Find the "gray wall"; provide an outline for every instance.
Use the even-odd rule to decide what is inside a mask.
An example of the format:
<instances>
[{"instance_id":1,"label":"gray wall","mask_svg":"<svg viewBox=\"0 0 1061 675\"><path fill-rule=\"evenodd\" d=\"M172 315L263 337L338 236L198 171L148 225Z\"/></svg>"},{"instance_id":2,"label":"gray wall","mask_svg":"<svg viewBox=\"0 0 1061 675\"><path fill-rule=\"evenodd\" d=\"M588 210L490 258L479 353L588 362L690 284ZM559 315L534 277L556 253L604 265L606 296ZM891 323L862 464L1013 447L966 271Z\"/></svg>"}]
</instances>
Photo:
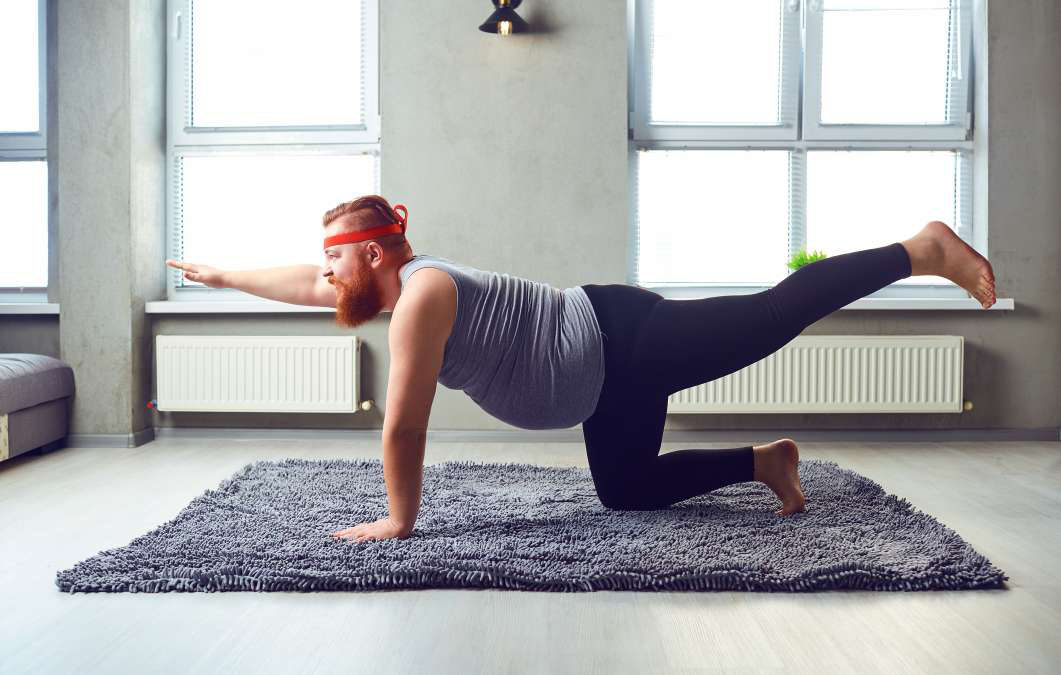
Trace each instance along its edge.
<instances>
[{"instance_id":1,"label":"gray wall","mask_svg":"<svg viewBox=\"0 0 1061 675\"><path fill-rule=\"evenodd\" d=\"M626 0L573 3L556 0L528 0L519 11L539 32L506 40L476 31L491 7L485 2L437 3L381 0L382 194L410 206L410 240L416 250L564 287L585 283L626 283L628 229ZM128 434L153 426L325 428L382 428L381 410L351 415L149 413L143 403L152 396L153 334L341 334L331 315L143 316L143 301L163 298L162 3L114 0L104 3L57 3L58 61L54 65L58 139L53 136L53 205L62 287L54 277L50 297L62 303L61 334L56 319L0 316L0 351L37 351L63 358L75 366L78 386L73 433ZM978 69L989 71L990 87L978 86L977 141L981 149L976 210L990 219L989 249L999 296L1016 298L1016 311L839 311L808 328L804 334L958 334L966 336L965 395L975 408L962 414L866 415L672 415L667 429L1042 429L1061 426L1061 283L1057 263L1061 254L1061 8L1052 0L1008 0L989 4L987 44L977 43ZM431 429L513 429L478 409L463 393L438 386ZM384 405L387 365L387 313L357 331L365 341L363 395Z\"/></svg>"},{"instance_id":2,"label":"gray wall","mask_svg":"<svg viewBox=\"0 0 1061 675\"><path fill-rule=\"evenodd\" d=\"M60 303L60 356L74 368L77 395L73 406L72 434L131 433L151 425L144 403L151 395L151 320L144 312L145 301L163 297L166 288L158 263L164 259L164 93L165 25L162 1L118 0L104 3L54 2L57 34L53 89L58 105L55 136L48 140L55 153L56 174L59 267L60 285L48 295Z\"/></svg>"}]
</instances>

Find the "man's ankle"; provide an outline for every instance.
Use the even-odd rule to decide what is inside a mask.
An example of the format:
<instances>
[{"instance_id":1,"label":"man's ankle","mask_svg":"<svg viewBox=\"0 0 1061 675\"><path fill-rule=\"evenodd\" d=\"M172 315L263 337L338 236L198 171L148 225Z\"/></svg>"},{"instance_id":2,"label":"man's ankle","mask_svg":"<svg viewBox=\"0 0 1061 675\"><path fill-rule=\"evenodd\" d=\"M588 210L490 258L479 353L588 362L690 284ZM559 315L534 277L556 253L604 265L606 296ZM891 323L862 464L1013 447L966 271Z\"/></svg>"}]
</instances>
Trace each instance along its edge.
<instances>
[{"instance_id":1,"label":"man's ankle","mask_svg":"<svg viewBox=\"0 0 1061 675\"><path fill-rule=\"evenodd\" d=\"M911 264L911 276L936 274L939 256L938 243L926 237L920 236L900 242L906 248Z\"/></svg>"},{"instance_id":2,"label":"man's ankle","mask_svg":"<svg viewBox=\"0 0 1061 675\"><path fill-rule=\"evenodd\" d=\"M766 474L765 452L769 445L753 446L753 481L762 482Z\"/></svg>"}]
</instances>

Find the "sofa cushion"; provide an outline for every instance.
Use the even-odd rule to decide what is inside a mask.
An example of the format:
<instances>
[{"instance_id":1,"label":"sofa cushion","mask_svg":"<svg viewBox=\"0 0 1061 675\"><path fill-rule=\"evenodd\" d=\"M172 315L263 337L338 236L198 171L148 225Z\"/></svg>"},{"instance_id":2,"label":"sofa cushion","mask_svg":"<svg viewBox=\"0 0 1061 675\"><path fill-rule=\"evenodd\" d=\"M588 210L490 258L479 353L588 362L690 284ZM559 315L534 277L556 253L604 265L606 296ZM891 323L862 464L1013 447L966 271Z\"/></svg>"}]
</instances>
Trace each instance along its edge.
<instances>
[{"instance_id":1,"label":"sofa cushion","mask_svg":"<svg viewBox=\"0 0 1061 675\"><path fill-rule=\"evenodd\" d=\"M72 368L63 361L46 355L25 353L0 353L0 414L7 414L45 402L74 395L74 377Z\"/></svg>"}]
</instances>

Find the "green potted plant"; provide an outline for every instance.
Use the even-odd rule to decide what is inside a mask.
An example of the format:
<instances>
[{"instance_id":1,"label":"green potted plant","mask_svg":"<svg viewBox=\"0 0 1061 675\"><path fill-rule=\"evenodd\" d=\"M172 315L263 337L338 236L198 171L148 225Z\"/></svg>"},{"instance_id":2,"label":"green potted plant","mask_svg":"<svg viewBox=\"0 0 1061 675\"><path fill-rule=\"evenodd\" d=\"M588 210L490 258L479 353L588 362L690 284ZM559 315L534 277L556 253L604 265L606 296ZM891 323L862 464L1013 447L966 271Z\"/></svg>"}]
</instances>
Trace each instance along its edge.
<instances>
[{"instance_id":1,"label":"green potted plant","mask_svg":"<svg viewBox=\"0 0 1061 675\"><path fill-rule=\"evenodd\" d=\"M805 250L801 250L792 256L791 261L787 264L793 271L797 270L803 266L828 257L824 252L816 250L809 255Z\"/></svg>"}]
</instances>

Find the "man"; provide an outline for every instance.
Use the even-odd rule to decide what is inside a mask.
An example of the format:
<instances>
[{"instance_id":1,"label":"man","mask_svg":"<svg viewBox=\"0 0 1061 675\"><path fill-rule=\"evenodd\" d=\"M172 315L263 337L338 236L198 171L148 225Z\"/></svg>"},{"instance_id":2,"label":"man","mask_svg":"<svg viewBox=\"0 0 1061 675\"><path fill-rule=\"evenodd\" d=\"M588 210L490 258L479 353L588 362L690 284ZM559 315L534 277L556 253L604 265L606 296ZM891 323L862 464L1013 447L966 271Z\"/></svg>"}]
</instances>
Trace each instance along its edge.
<instances>
[{"instance_id":1,"label":"man","mask_svg":"<svg viewBox=\"0 0 1061 675\"><path fill-rule=\"evenodd\" d=\"M457 291L446 271L425 267L402 286L397 270L415 257L405 235L406 218L399 218L384 198L372 195L336 206L324 215L324 268L309 265L238 271L221 270L205 265L166 260L169 266L186 271L186 278L214 287L232 287L260 296L294 304L335 307L337 324L353 329L375 318L384 310L393 312L388 332L391 361L383 436L385 478L390 506L390 517L332 533L341 538L371 539L404 538L411 532L421 500L423 463L428 419L446 342L456 317Z\"/></svg>"},{"instance_id":2,"label":"man","mask_svg":"<svg viewBox=\"0 0 1061 675\"><path fill-rule=\"evenodd\" d=\"M456 319L457 291L445 270L422 268L402 286L398 271L415 258L405 235L407 212L401 204L392 209L384 198L372 195L339 205L325 215L325 261L323 277L338 290L337 299L322 292L320 296L336 306L338 324L354 328L376 317L384 309L392 312L388 335L391 361L383 433L384 473L389 505L389 517L332 533L335 537L376 540L410 536L421 501L423 466L428 420L446 343ZM404 212L399 219L395 210Z\"/></svg>"},{"instance_id":3,"label":"man","mask_svg":"<svg viewBox=\"0 0 1061 675\"><path fill-rule=\"evenodd\" d=\"M764 482L782 501L779 517L805 512L795 441L785 438L765 445L723 449L685 449L659 454L669 394L736 372L778 350L809 325L855 300L910 275L939 275L959 284L987 310L996 300L992 265L964 242L944 223L932 220L913 237L884 246L832 256L801 267L773 287L758 293L675 301L629 284L586 285L563 289L509 275L480 270L432 256L414 255L405 235L407 210L373 194L338 206L325 214L324 267L310 265L243 271L222 271L203 265L166 261L192 280L216 287L232 287L284 302L336 308L338 324L356 328L387 310L393 313L389 324L390 369L383 431L384 471L389 507L388 517L335 532L333 536L361 541L409 537L420 505L426 430L437 382L466 392L485 412L526 429L563 428L582 423L591 474L602 505L618 509L657 509L738 482Z\"/></svg>"}]
</instances>

